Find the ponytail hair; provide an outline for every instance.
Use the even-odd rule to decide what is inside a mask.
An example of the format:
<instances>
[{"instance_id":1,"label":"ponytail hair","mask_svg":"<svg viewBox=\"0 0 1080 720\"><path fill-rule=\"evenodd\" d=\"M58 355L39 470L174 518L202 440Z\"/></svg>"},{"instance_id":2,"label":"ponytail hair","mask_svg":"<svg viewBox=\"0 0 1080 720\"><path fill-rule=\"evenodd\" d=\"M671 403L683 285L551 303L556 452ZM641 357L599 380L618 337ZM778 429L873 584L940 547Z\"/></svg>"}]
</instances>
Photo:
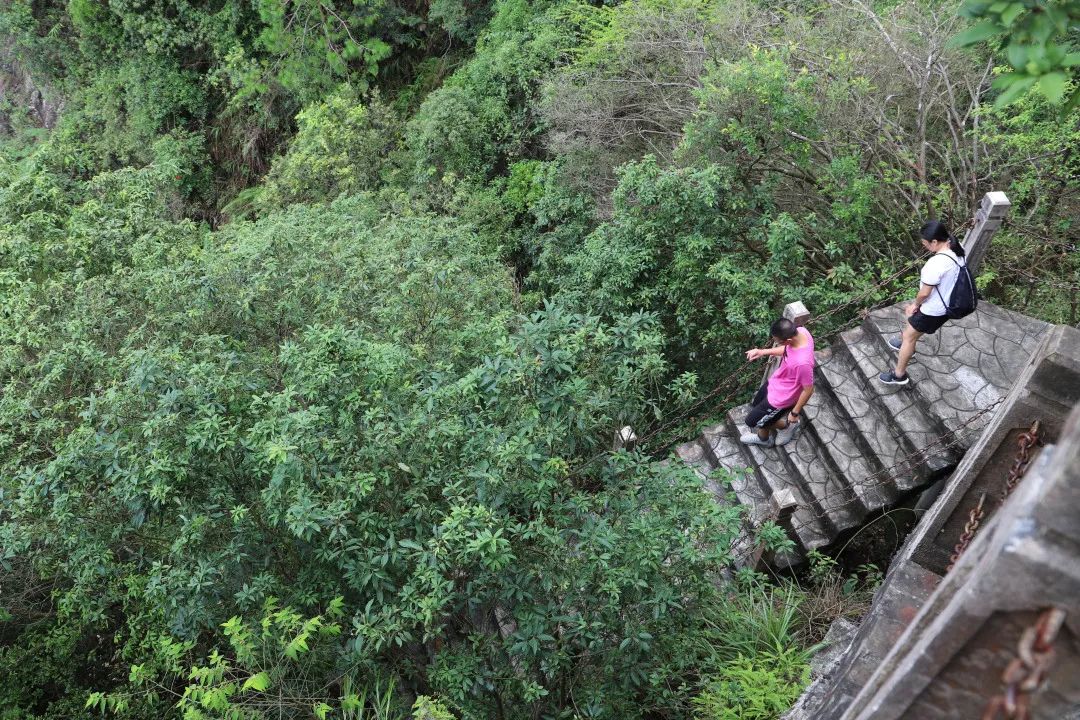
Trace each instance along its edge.
<instances>
[{"instance_id":1,"label":"ponytail hair","mask_svg":"<svg viewBox=\"0 0 1080 720\"><path fill-rule=\"evenodd\" d=\"M923 225L920 231L920 236L924 239L930 241L948 241L950 250L958 257L963 257L965 253L962 245L951 233L946 225L936 220L930 220Z\"/></svg>"}]
</instances>

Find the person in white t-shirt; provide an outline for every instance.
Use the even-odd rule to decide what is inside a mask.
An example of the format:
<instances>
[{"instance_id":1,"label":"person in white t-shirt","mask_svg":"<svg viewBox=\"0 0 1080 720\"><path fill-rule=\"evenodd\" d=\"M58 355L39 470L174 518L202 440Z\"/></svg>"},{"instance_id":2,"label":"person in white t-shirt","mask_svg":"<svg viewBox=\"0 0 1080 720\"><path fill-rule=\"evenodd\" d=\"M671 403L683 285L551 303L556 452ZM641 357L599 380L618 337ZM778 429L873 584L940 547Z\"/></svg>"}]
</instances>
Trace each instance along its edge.
<instances>
[{"instance_id":1,"label":"person in white t-shirt","mask_svg":"<svg viewBox=\"0 0 1080 720\"><path fill-rule=\"evenodd\" d=\"M880 381L886 384L905 385L909 383L906 368L915 351L917 341L923 334L933 334L948 321L946 304L951 295L958 277L964 254L962 246L951 234L946 226L939 221L931 220L923 225L920 232L922 246L935 254L924 264L920 276L920 288L913 302L906 307L907 322L900 338L894 338L889 341L890 346L899 353L894 369L879 375Z\"/></svg>"}]
</instances>

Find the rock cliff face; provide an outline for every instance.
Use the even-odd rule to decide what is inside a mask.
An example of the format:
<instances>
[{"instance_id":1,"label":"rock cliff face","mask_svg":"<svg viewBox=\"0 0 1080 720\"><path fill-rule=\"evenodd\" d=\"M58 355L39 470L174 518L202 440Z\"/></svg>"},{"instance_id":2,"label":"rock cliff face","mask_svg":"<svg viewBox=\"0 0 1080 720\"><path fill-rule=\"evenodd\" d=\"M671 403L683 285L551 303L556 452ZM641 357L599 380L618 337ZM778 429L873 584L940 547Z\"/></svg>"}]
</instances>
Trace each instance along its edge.
<instances>
[{"instance_id":1,"label":"rock cliff face","mask_svg":"<svg viewBox=\"0 0 1080 720\"><path fill-rule=\"evenodd\" d=\"M51 130L58 120L63 104L57 93L47 86L36 81L24 67L18 62L9 46L0 45L0 117L0 134L11 134L20 123Z\"/></svg>"},{"instance_id":2,"label":"rock cliff face","mask_svg":"<svg viewBox=\"0 0 1080 720\"><path fill-rule=\"evenodd\" d=\"M727 422L707 429L696 440L677 447L677 454L705 477L720 467L741 472L731 486L735 496L747 509L747 524L755 526L776 512L778 492L790 491L795 503L793 514L784 523L797 546L792 556L775 559L778 565L802 563L808 551L828 545L842 532L861 524L866 515L893 504L899 497L949 473L991 419L998 403L1006 396L1047 330L1048 324L982 302L977 312L921 339L909 372L913 382L906 386L886 386L877 381L877 374L891 367L895 356L887 341L898 334L904 320L901 304L871 313L861 327L843 333L831 347L816 351L815 393L807 405L797 438L779 449L744 446L739 441L748 404L730 411Z\"/></svg>"}]
</instances>

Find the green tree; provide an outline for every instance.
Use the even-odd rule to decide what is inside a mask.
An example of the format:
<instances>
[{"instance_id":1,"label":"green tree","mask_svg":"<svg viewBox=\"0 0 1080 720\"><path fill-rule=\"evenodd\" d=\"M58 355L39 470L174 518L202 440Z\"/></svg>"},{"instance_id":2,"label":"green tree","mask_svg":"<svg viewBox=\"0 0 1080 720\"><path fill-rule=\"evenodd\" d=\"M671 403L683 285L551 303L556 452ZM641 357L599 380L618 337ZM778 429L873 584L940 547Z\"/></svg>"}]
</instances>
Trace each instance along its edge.
<instances>
[{"instance_id":1,"label":"green tree","mask_svg":"<svg viewBox=\"0 0 1080 720\"><path fill-rule=\"evenodd\" d=\"M1036 87L1054 104L1065 101L1063 112L1067 113L1080 105L1080 91L1075 82L1076 67L1080 66L1080 54L1073 43L1080 28L1080 1L1053 2L1042 0L1025 0L994 2L983 0L966 0L960 11L962 15L978 22L952 39L954 46L966 46L989 40L1000 40L1012 71L998 76L994 81L994 87L1001 91L996 103L1003 106L1016 100L1032 87Z\"/></svg>"},{"instance_id":2,"label":"green tree","mask_svg":"<svg viewBox=\"0 0 1080 720\"><path fill-rule=\"evenodd\" d=\"M610 323L553 307L516 319L508 274L469 231L438 217L386 209L363 196L314 207L299 206L210 234L190 223L162 224L157 174L129 169L95 179L96 194L69 209L60 198L13 196L35 218L52 203L63 232L53 244L6 242L4 282L0 418L4 478L0 555L55 600L53 610L38 618L24 604L8 607L16 646L46 634L69 643L55 657L70 673L64 703L82 686L93 701L135 718L164 709L171 701L133 686L133 668L200 667L191 699L209 711L244 695L235 646L221 642L216 629L235 615L256 617L271 596L282 600L267 616L292 640L339 595L342 635L326 638L325 660L301 662L295 674L328 683L339 664L360 664L367 674L431 688L469 717L557 711L577 701L598 716L635 716L641 707L689 701L664 696L693 660L675 651L705 618L738 525L738 512L719 508L690 470L631 455L605 455L614 427L644 421L659 401L667 371L654 318L634 312ZM34 672L6 691L16 707L32 701ZM248 664L249 677L271 670Z\"/></svg>"}]
</instances>

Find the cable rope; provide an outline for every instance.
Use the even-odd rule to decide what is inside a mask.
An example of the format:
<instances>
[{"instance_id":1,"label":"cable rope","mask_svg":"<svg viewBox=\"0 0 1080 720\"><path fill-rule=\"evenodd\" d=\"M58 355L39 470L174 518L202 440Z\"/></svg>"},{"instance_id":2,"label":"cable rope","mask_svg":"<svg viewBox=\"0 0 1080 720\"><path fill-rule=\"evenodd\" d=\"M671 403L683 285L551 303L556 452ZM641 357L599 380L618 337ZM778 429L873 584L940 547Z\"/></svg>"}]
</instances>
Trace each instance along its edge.
<instances>
[{"instance_id":1,"label":"cable rope","mask_svg":"<svg viewBox=\"0 0 1080 720\"><path fill-rule=\"evenodd\" d=\"M1047 287L1068 291L1073 291L1080 290L1080 284L1072 285L1038 277L1025 268L1010 266L1007 265L1000 268L1007 273L1013 273L1031 281Z\"/></svg>"}]
</instances>

